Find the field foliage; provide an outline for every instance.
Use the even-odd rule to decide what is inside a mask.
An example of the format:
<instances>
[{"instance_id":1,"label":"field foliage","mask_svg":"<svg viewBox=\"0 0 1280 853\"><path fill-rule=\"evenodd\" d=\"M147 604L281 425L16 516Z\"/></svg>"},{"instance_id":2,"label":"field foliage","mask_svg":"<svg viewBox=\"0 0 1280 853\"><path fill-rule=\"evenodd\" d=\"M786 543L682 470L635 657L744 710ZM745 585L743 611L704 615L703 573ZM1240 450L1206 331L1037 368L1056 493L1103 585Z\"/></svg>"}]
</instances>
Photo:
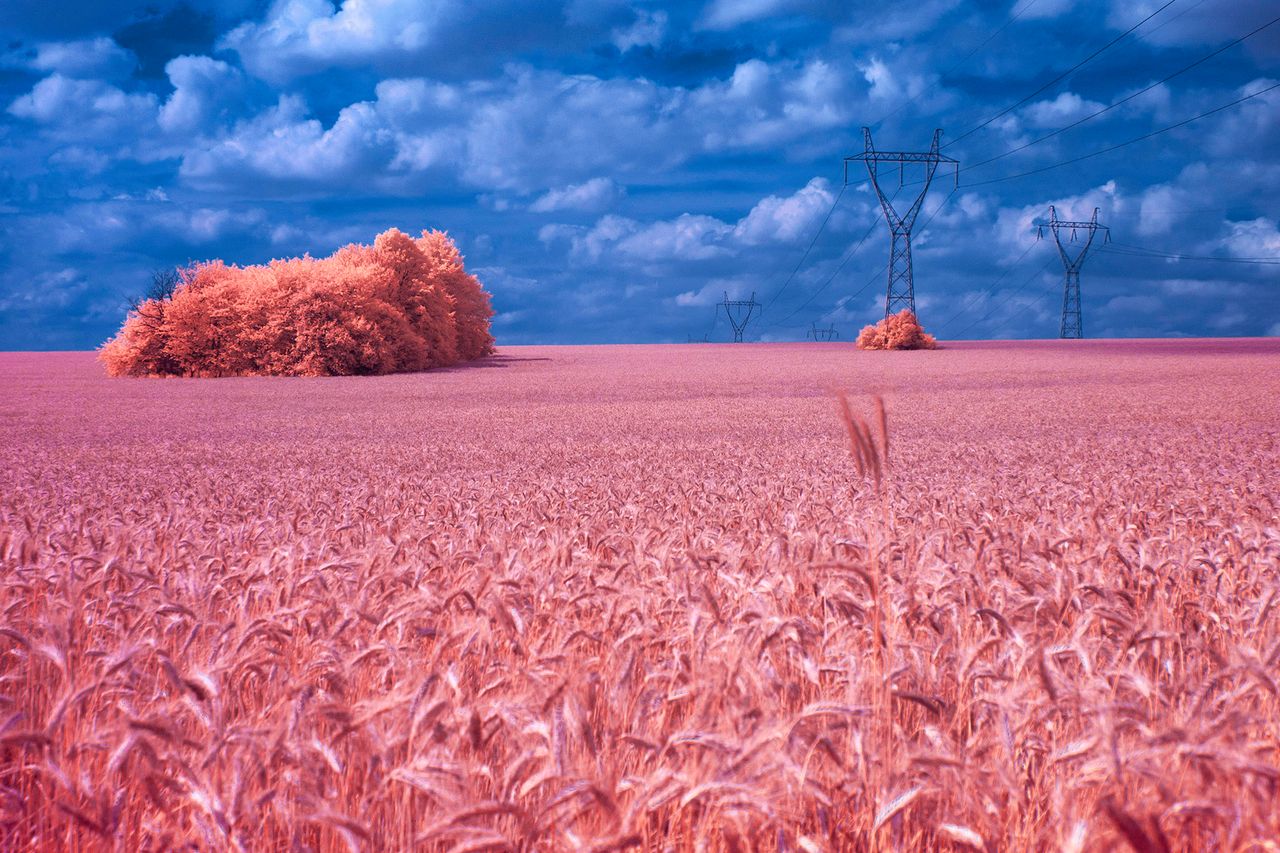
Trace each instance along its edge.
<instances>
[{"instance_id":1,"label":"field foliage","mask_svg":"<svg viewBox=\"0 0 1280 853\"><path fill-rule=\"evenodd\" d=\"M1125 850L1263 850L1280 835L1277 668L1280 658L1280 530L1274 472L1280 468L1280 352L1274 344L955 345L930 358L828 345L510 349L463 370L363 379L118 383L81 355L0 356L8 437L0 452L0 845L5 850Z\"/></svg>"}]
</instances>

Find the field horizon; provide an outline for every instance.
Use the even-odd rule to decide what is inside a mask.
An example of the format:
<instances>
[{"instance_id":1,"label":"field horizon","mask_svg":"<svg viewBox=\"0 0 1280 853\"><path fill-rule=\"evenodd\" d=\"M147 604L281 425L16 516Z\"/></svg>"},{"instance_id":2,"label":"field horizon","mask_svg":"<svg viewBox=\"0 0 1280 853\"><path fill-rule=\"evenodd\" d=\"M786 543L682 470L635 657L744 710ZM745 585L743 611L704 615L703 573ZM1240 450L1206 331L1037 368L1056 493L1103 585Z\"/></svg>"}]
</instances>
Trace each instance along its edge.
<instances>
[{"instance_id":1,"label":"field horizon","mask_svg":"<svg viewBox=\"0 0 1280 853\"><path fill-rule=\"evenodd\" d=\"M0 354L0 814L0 849L487 850L1254 850L1280 837L1280 696L1274 674L1280 661L1280 338L944 342L937 351L859 352L851 343L504 345L489 359L418 373L325 378L109 379L92 352Z\"/></svg>"},{"instance_id":2,"label":"field horizon","mask_svg":"<svg viewBox=\"0 0 1280 853\"><path fill-rule=\"evenodd\" d=\"M1217 342L1257 342L1280 341L1280 336L1223 336L1201 337L1138 337L1063 339L1056 337L1031 338L939 339L937 349L970 348L977 346L1059 345L1079 347L1163 343L1209 344ZM693 341L564 343L496 344L495 355L507 350L552 348L643 347L729 346L742 347L774 346L827 347L854 347L853 339L830 341L807 341L793 340L732 342L728 341ZM97 355L98 349L40 349L0 350L0 357L28 354L59 355ZM407 371L411 373L434 372L434 368L424 371ZM279 377L284 378L335 378L331 377Z\"/></svg>"}]
</instances>

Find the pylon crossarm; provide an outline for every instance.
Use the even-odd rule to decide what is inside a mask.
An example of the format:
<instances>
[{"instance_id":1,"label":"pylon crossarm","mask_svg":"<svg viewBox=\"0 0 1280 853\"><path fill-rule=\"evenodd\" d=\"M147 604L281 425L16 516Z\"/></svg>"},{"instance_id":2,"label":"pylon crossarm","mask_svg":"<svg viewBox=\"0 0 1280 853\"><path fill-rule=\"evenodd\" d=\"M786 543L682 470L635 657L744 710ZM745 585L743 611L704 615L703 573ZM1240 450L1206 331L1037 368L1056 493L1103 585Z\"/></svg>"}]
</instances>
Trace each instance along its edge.
<instances>
[{"instance_id":1,"label":"pylon crossarm","mask_svg":"<svg viewBox=\"0 0 1280 853\"><path fill-rule=\"evenodd\" d=\"M947 156L931 152L921 152L887 151L877 150L844 158L846 162L853 161L882 162L934 162L958 164L958 160Z\"/></svg>"}]
</instances>

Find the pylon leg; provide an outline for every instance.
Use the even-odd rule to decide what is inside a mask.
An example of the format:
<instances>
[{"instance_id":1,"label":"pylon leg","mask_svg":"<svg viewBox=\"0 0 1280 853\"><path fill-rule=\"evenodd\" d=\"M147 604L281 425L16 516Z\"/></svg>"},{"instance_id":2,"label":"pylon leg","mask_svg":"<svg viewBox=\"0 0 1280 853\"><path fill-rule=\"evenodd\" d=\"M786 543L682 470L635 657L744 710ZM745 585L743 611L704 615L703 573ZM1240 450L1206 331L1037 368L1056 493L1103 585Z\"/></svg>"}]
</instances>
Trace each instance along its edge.
<instances>
[{"instance_id":1,"label":"pylon leg","mask_svg":"<svg viewBox=\"0 0 1280 853\"><path fill-rule=\"evenodd\" d=\"M1075 271L1068 270L1065 277L1064 286L1064 299L1060 335L1064 339L1079 339L1083 337L1082 326L1079 273Z\"/></svg>"},{"instance_id":2,"label":"pylon leg","mask_svg":"<svg viewBox=\"0 0 1280 853\"><path fill-rule=\"evenodd\" d=\"M905 308L915 314L911 245L910 231L894 229L892 233L891 259L888 274L888 284L885 307L886 317Z\"/></svg>"}]
</instances>

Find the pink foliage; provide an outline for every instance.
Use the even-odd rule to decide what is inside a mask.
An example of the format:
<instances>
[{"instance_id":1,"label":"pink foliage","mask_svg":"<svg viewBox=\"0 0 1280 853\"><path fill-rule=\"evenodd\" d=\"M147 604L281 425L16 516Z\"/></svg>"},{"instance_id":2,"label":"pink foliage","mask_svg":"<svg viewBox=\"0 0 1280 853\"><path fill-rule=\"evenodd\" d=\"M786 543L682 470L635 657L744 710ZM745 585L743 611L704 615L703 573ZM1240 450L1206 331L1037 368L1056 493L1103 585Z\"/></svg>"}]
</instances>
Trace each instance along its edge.
<instances>
[{"instance_id":1,"label":"pink foliage","mask_svg":"<svg viewBox=\"0 0 1280 853\"><path fill-rule=\"evenodd\" d=\"M864 327L861 331L856 342L857 348L867 350L892 350L933 349L937 346L935 338L924 331L913 312L908 309L904 309L898 313L887 316L878 323Z\"/></svg>"},{"instance_id":2,"label":"pink foliage","mask_svg":"<svg viewBox=\"0 0 1280 853\"><path fill-rule=\"evenodd\" d=\"M460 252L444 232L425 232L416 240L393 228L379 235L372 246L351 244L326 257L278 260L264 266L233 267L219 260L198 264L184 270L182 283L169 299L149 299L131 312L119 334L101 348L100 357L111 376L360 375L418 371L482 357L493 352L490 298L474 275L466 273Z\"/></svg>"}]
</instances>

